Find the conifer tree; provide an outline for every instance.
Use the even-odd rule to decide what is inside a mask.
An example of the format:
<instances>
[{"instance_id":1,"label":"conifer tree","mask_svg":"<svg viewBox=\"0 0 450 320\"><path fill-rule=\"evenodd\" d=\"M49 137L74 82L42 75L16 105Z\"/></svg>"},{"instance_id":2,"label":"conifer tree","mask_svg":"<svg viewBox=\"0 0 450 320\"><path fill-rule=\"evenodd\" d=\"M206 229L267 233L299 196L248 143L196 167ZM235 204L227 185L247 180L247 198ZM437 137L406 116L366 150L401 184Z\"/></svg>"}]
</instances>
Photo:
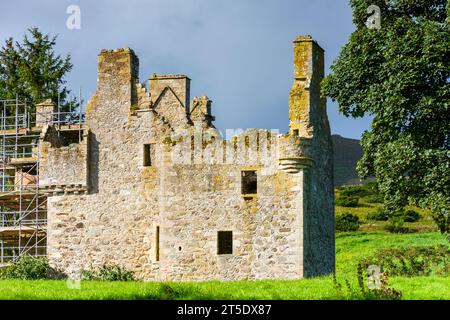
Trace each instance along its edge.
<instances>
[{"instance_id":1,"label":"conifer tree","mask_svg":"<svg viewBox=\"0 0 450 320\"><path fill-rule=\"evenodd\" d=\"M24 37L22 42L13 42L12 38L8 39L0 51L0 99L13 99L17 96L22 101L26 100L32 111L34 110L36 104L41 102L47 99L51 99L54 103L59 103L62 111L67 111L71 108L76 108L79 104L76 98L70 98L70 90L66 87L64 77L73 68L70 55L63 57L55 53L56 40L56 36L51 37L49 34L44 34L37 28L30 28Z\"/></svg>"}]
</instances>

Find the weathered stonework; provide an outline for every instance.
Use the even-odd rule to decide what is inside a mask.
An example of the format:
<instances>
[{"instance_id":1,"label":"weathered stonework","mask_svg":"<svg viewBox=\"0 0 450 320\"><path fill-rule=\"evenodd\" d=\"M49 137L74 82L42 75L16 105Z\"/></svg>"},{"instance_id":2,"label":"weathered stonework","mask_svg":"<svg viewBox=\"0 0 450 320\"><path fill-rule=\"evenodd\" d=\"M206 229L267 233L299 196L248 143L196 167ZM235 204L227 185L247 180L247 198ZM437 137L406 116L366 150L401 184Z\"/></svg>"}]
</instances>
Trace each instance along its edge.
<instances>
[{"instance_id":1,"label":"weathered stonework","mask_svg":"<svg viewBox=\"0 0 450 320\"><path fill-rule=\"evenodd\" d=\"M320 95L320 81L323 77L323 50L309 37L299 37L294 42L295 77L290 100L290 129L288 134L276 134L270 131L250 129L230 140L224 140L212 124L211 102L206 96L190 99L190 79L185 76L151 76L148 93L138 80L138 59L130 48L101 52L99 56L98 81L97 91L89 103L81 142L64 146L53 133L57 129L50 126L44 127L40 145L40 186L48 189L48 254L51 264L70 274L75 274L82 269L108 264L118 264L136 272L139 279L160 280L258 279L277 278L291 279L328 274L334 271L334 248L332 150L325 101ZM218 254L218 231L232 231L232 254ZM257 192L243 195L243 170L257 173Z\"/></svg>"}]
</instances>

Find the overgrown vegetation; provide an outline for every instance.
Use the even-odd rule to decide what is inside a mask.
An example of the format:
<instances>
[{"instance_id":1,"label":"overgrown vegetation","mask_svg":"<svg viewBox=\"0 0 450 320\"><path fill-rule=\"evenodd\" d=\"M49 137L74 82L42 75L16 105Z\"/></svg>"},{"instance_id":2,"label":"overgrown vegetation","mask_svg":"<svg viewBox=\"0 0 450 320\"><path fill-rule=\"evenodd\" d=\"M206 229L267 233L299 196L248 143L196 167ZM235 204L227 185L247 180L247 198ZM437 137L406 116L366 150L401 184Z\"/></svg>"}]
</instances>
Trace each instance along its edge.
<instances>
[{"instance_id":1,"label":"overgrown vegetation","mask_svg":"<svg viewBox=\"0 0 450 320\"><path fill-rule=\"evenodd\" d=\"M81 278L84 280L107 281L131 281L135 280L134 276L134 272L128 270L121 266L117 265L104 265L98 268L92 268L89 270L82 270L81 274Z\"/></svg>"},{"instance_id":2,"label":"overgrown vegetation","mask_svg":"<svg viewBox=\"0 0 450 320\"><path fill-rule=\"evenodd\" d=\"M338 299L365 300L400 300L402 297L402 292L391 287L390 288L388 273L384 272L379 275L379 279L375 279L369 288L368 281L367 269L360 263L357 270L357 288L354 288L346 278L345 285L346 292L344 292L343 287L337 280L335 276L333 276L333 285L336 291L336 295Z\"/></svg>"},{"instance_id":3,"label":"overgrown vegetation","mask_svg":"<svg viewBox=\"0 0 450 320\"><path fill-rule=\"evenodd\" d=\"M335 194L336 214L338 216L348 212L358 216L360 223L360 230L369 230L386 231L390 233L399 233L426 232L438 230L438 226L435 222L433 227L433 221L436 222L431 211L425 209L410 205L396 211L388 207L384 204L383 199L378 190L377 182L373 180L362 185L337 187ZM350 207L343 205L339 200L346 197L357 198L359 205Z\"/></svg>"},{"instance_id":4,"label":"overgrown vegetation","mask_svg":"<svg viewBox=\"0 0 450 320\"><path fill-rule=\"evenodd\" d=\"M33 257L26 255L24 255L16 261L16 263L10 266L0 269L0 279L16 279L27 280L50 279L59 277L59 272L50 266L46 257Z\"/></svg>"},{"instance_id":5,"label":"overgrown vegetation","mask_svg":"<svg viewBox=\"0 0 450 320\"><path fill-rule=\"evenodd\" d=\"M389 215L387 211L383 208L378 208L377 210L373 212L369 212L367 215L367 219L369 220L380 221L387 221L389 217Z\"/></svg>"},{"instance_id":6,"label":"overgrown vegetation","mask_svg":"<svg viewBox=\"0 0 450 320\"><path fill-rule=\"evenodd\" d=\"M417 211L413 210L406 210L404 214L404 222L417 222L421 217L419 213Z\"/></svg>"},{"instance_id":7,"label":"overgrown vegetation","mask_svg":"<svg viewBox=\"0 0 450 320\"><path fill-rule=\"evenodd\" d=\"M403 210L401 211L395 212L391 214L390 214L389 218L388 223L385 227L385 228L388 232L397 233L407 233L414 232L414 230L410 228L405 226L405 214Z\"/></svg>"},{"instance_id":8,"label":"overgrown vegetation","mask_svg":"<svg viewBox=\"0 0 450 320\"><path fill-rule=\"evenodd\" d=\"M355 196L351 196L339 195L335 200L335 204L339 206L346 207L357 207L359 202L359 198Z\"/></svg>"},{"instance_id":9,"label":"overgrown vegetation","mask_svg":"<svg viewBox=\"0 0 450 320\"><path fill-rule=\"evenodd\" d=\"M380 266L383 272L387 272L393 276L405 276L409 277L416 276L430 276L435 275L450 276L450 247L442 245L435 246L417 246L394 248L386 248L378 249L372 256L361 259L361 264L365 269L370 265L376 265Z\"/></svg>"},{"instance_id":10,"label":"overgrown vegetation","mask_svg":"<svg viewBox=\"0 0 450 320\"><path fill-rule=\"evenodd\" d=\"M360 223L359 219L357 216L350 213L344 213L344 214L336 216L335 221L335 229L338 231L356 231L359 229Z\"/></svg>"},{"instance_id":11,"label":"overgrown vegetation","mask_svg":"<svg viewBox=\"0 0 450 320\"><path fill-rule=\"evenodd\" d=\"M355 207L359 206L361 198L365 200L365 202L372 203L383 203L383 198L379 193L377 183L374 181L369 181L362 185L348 186L342 186L337 188L337 192L335 202L336 205L346 207Z\"/></svg>"}]
</instances>

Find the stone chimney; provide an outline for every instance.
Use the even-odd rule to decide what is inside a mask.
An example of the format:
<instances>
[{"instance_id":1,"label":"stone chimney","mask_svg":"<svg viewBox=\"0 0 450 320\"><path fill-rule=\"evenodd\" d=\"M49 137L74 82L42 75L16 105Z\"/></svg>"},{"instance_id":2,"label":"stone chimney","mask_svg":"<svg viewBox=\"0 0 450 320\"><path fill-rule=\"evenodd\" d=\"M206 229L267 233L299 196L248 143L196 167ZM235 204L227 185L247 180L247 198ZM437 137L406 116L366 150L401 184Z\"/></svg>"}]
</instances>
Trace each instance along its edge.
<instances>
[{"instance_id":1,"label":"stone chimney","mask_svg":"<svg viewBox=\"0 0 450 320\"><path fill-rule=\"evenodd\" d=\"M139 60L131 48L121 48L112 50L102 50L98 56L98 74L96 95L91 99L87 106L86 112L88 121L91 119L105 119L112 114L116 114L117 118L128 115L133 106L138 104L137 89L139 66ZM96 117L93 113L97 113Z\"/></svg>"},{"instance_id":2,"label":"stone chimney","mask_svg":"<svg viewBox=\"0 0 450 320\"><path fill-rule=\"evenodd\" d=\"M133 92L136 84L139 80L139 60L134 51L129 48L119 48L121 49L109 50L102 50L98 58L98 79L97 90L99 91L106 90L120 96L128 96L132 99L135 98Z\"/></svg>"},{"instance_id":3,"label":"stone chimney","mask_svg":"<svg viewBox=\"0 0 450 320\"><path fill-rule=\"evenodd\" d=\"M196 97L192 100L190 114L191 119L197 127L207 128L212 126L212 122L216 119L212 116L211 111L211 107L212 101L206 96L199 96L201 97Z\"/></svg>"},{"instance_id":4,"label":"stone chimney","mask_svg":"<svg viewBox=\"0 0 450 320\"><path fill-rule=\"evenodd\" d=\"M53 123L53 119L55 118L55 114L57 113L57 105L50 99L48 99L36 105L36 127L42 127L46 125L46 124L50 124Z\"/></svg>"},{"instance_id":5,"label":"stone chimney","mask_svg":"<svg viewBox=\"0 0 450 320\"><path fill-rule=\"evenodd\" d=\"M313 133L313 128L318 121L326 120L326 99L320 98L320 84L324 76L324 51L310 35L300 35L293 41L294 47L294 82L290 93L289 106L289 115L290 121L289 132L293 135L298 135L306 137L311 137Z\"/></svg>"}]
</instances>

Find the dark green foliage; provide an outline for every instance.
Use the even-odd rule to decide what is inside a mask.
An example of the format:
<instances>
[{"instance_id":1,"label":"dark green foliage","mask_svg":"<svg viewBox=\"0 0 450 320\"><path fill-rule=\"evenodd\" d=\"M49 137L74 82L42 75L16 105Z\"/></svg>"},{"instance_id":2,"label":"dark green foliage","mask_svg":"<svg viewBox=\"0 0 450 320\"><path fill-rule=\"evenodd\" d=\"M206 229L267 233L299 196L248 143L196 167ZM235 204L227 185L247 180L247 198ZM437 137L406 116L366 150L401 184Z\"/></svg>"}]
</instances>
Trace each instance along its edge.
<instances>
[{"instance_id":1,"label":"dark green foliage","mask_svg":"<svg viewBox=\"0 0 450 320\"><path fill-rule=\"evenodd\" d=\"M347 116L356 117L371 115L373 119L371 129L365 132L361 140L364 154L357 167L361 178L376 176L380 190L391 213L397 211L411 203L432 209L434 219L441 232L450 232L450 125L450 26L448 14L450 7L446 0L422 0L418 1L404 0L351 0L355 30L331 68L332 72L323 83L324 93L339 103L339 111ZM366 11L371 4L381 8L381 29L368 29L365 25L369 15Z\"/></svg>"},{"instance_id":2,"label":"dark green foliage","mask_svg":"<svg viewBox=\"0 0 450 320\"><path fill-rule=\"evenodd\" d=\"M368 195L370 193L369 192L365 187L364 185L360 186L349 186L341 188L340 194L344 196L351 197L363 197Z\"/></svg>"},{"instance_id":3,"label":"dark green foliage","mask_svg":"<svg viewBox=\"0 0 450 320\"><path fill-rule=\"evenodd\" d=\"M400 210L398 213L394 214L390 214L386 209L382 208L378 208L375 212L371 212L367 214L367 220L384 221L386 221L390 218L398 224L402 224L402 222L414 222L418 221L421 217L419 213L413 210L408 210L404 211Z\"/></svg>"},{"instance_id":4,"label":"dark green foliage","mask_svg":"<svg viewBox=\"0 0 450 320\"><path fill-rule=\"evenodd\" d=\"M369 196L365 197L365 201L368 203L383 203L384 201L384 199L382 195L376 194L378 195L367 195Z\"/></svg>"},{"instance_id":5,"label":"dark green foliage","mask_svg":"<svg viewBox=\"0 0 450 320\"><path fill-rule=\"evenodd\" d=\"M33 257L26 255L19 258L16 263L12 265L1 270L0 275L0 279L11 279L30 280L47 279L54 278L57 273L57 271L50 266L46 257Z\"/></svg>"},{"instance_id":6,"label":"dark green foliage","mask_svg":"<svg viewBox=\"0 0 450 320\"><path fill-rule=\"evenodd\" d=\"M404 214L404 221L407 222L417 222L420 218L421 217L419 213L417 211L411 210L406 210Z\"/></svg>"},{"instance_id":7,"label":"dark green foliage","mask_svg":"<svg viewBox=\"0 0 450 320\"><path fill-rule=\"evenodd\" d=\"M357 207L359 202L359 198L358 197L350 196L345 196L339 195L335 200L335 204L339 206L346 207Z\"/></svg>"},{"instance_id":8,"label":"dark green foliage","mask_svg":"<svg viewBox=\"0 0 450 320\"><path fill-rule=\"evenodd\" d=\"M368 194L365 198L365 201L369 203L384 203L384 198L382 194L380 193L377 182L375 181L370 181L365 184L364 187Z\"/></svg>"},{"instance_id":9,"label":"dark green foliage","mask_svg":"<svg viewBox=\"0 0 450 320\"><path fill-rule=\"evenodd\" d=\"M50 35L41 33L37 28L30 28L24 38L22 42L14 42L12 38L6 40L5 46L0 49L0 99L13 99L17 97L22 101L26 101L32 108L32 112L35 105L47 99L51 99L56 104L59 100L62 111L68 111L71 107L77 107L79 102L75 99L69 99L70 91L65 86L64 76L72 69L70 54L64 57L55 54L56 37L50 37Z\"/></svg>"},{"instance_id":10,"label":"dark green foliage","mask_svg":"<svg viewBox=\"0 0 450 320\"><path fill-rule=\"evenodd\" d=\"M382 208L378 208L375 212L371 212L367 214L367 218L368 220L383 221L387 221L389 217L389 216L388 212L384 209Z\"/></svg>"},{"instance_id":11,"label":"dark green foliage","mask_svg":"<svg viewBox=\"0 0 450 320\"><path fill-rule=\"evenodd\" d=\"M88 270L82 270L81 275L83 280L111 281L131 281L135 280L134 277L134 272L129 271L122 267L117 265L104 265L99 268Z\"/></svg>"},{"instance_id":12,"label":"dark green foliage","mask_svg":"<svg viewBox=\"0 0 450 320\"><path fill-rule=\"evenodd\" d=\"M390 222L385 226L385 230L392 233L410 233L415 231L415 230L404 226L405 218L405 212L402 210L389 214L389 218L388 222Z\"/></svg>"},{"instance_id":13,"label":"dark green foliage","mask_svg":"<svg viewBox=\"0 0 450 320\"><path fill-rule=\"evenodd\" d=\"M338 231L356 231L359 229L360 223L359 219L357 216L350 213L344 213L344 214L336 216L335 221L335 229Z\"/></svg>"},{"instance_id":14,"label":"dark green foliage","mask_svg":"<svg viewBox=\"0 0 450 320\"><path fill-rule=\"evenodd\" d=\"M376 181L369 181L362 185L348 186L342 186L337 188L338 192L337 203L339 206L342 203L350 203L355 202L354 198L364 198L365 201L371 203L383 203L384 200L382 196L379 192L378 187ZM354 207L359 206L354 204L352 205L343 205L348 206Z\"/></svg>"},{"instance_id":15,"label":"dark green foliage","mask_svg":"<svg viewBox=\"0 0 450 320\"><path fill-rule=\"evenodd\" d=\"M391 233L398 233L402 234L411 233L415 232L416 230L406 227L402 224L394 223L389 223L383 228L387 231Z\"/></svg>"},{"instance_id":16,"label":"dark green foliage","mask_svg":"<svg viewBox=\"0 0 450 320\"><path fill-rule=\"evenodd\" d=\"M393 276L426 276L437 275L446 276L450 275L450 250L449 246L440 245L436 246L418 246L395 248L378 249L373 256L361 260L362 265L366 268L370 265L376 265L380 266L383 272L387 272Z\"/></svg>"}]
</instances>

